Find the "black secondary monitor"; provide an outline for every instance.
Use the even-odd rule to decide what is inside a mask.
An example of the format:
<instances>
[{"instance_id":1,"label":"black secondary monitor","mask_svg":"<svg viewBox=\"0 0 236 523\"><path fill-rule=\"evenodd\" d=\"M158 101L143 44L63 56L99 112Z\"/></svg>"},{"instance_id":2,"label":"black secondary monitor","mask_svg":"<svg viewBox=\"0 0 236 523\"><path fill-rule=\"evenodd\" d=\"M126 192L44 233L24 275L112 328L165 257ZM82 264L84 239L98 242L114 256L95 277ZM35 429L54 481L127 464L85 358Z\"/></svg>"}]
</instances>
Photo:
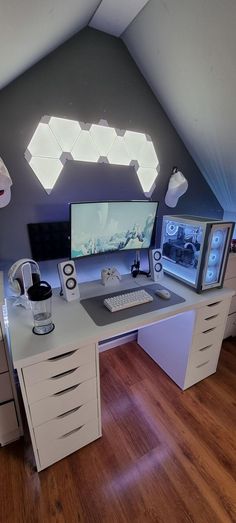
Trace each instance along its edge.
<instances>
[{"instance_id":1,"label":"black secondary monitor","mask_svg":"<svg viewBox=\"0 0 236 523\"><path fill-rule=\"evenodd\" d=\"M83 202L70 204L71 230L71 258L78 258L91 255L118 251L129 250L148 249L151 244L158 204L159 203L145 200L143 201L120 201L98 202Z\"/></svg>"}]
</instances>

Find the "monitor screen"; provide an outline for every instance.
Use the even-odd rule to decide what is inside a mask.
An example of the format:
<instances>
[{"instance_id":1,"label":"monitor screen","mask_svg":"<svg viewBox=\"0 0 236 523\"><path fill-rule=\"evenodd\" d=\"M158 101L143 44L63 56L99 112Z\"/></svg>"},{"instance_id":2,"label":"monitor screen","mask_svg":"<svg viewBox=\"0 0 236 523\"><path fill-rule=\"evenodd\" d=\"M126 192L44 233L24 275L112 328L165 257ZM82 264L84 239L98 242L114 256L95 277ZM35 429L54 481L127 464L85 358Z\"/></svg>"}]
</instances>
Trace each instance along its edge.
<instances>
[{"instance_id":1,"label":"monitor screen","mask_svg":"<svg viewBox=\"0 0 236 523\"><path fill-rule=\"evenodd\" d=\"M158 203L145 200L147 201L126 201L98 202L87 202L73 203L70 205L71 209L71 258L77 258L90 255L110 252L114 251L149 248L151 243Z\"/></svg>"}]
</instances>

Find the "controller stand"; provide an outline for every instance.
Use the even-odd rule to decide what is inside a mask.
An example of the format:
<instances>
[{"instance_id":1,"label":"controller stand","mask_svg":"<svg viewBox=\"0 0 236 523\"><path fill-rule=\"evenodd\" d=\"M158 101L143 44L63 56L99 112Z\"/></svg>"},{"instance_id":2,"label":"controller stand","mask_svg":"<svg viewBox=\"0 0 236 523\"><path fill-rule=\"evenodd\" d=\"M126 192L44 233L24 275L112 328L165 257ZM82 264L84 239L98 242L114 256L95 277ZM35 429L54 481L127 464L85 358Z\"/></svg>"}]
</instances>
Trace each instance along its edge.
<instances>
[{"instance_id":1,"label":"controller stand","mask_svg":"<svg viewBox=\"0 0 236 523\"><path fill-rule=\"evenodd\" d=\"M150 277L150 271L144 271L140 269L140 255L139 251L136 251L136 257L133 264L131 266L131 273L134 278L135 278L139 275L145 275L148 277Z\"/></svg>"}]
</instances>

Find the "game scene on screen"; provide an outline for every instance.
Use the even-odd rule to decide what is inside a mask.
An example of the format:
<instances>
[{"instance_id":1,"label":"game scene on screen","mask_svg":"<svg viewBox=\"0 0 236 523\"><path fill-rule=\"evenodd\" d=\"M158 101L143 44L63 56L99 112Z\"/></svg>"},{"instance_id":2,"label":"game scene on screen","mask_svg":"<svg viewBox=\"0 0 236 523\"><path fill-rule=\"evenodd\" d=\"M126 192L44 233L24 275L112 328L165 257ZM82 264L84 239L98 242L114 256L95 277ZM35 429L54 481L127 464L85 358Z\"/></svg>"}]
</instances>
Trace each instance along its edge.
<instances>
[{"instance_id":1,"label":"game scene on screen","mask_svg":"<svg viewBox=\"0 0 236 523\"><path fill-rule=\"evenodd\" d=\"M71 204L71 257L74 258L95 254L121 250L149 248L150 246L157 207L157 202L143 202L109 202L91 203Z\"/></svg>"}]
</instances>

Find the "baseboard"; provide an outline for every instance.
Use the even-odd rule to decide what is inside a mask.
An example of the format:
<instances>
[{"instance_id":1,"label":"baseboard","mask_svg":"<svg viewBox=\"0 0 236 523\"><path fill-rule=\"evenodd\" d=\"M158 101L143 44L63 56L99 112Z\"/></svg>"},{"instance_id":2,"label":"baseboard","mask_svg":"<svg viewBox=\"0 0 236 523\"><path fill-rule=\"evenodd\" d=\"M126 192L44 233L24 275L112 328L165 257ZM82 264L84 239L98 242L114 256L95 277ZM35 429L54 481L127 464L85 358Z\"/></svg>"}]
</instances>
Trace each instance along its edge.
<instances>
[{"instance_id":1,"label":"baseboard","mask_svg":"<svg viewBox=\"0 0 236 523\"><path fill-rule=\"evenodd\" d=\"M99 344L99 352L103 352L112 348L115 348L121 345L132 341L136 341L137 339L137 331L133 331L133 332L115 337L104 341L100 343Z\"/></svg>"}]
</instances>

